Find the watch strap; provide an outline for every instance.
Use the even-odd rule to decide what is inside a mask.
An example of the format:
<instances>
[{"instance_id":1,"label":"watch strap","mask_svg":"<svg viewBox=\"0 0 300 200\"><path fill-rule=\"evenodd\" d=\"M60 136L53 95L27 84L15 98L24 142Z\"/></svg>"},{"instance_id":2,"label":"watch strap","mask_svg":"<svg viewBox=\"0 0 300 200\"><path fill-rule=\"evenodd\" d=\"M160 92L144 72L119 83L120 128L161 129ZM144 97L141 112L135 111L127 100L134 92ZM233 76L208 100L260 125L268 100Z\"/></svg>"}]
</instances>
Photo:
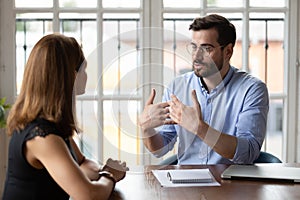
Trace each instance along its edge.
<instances>
[{"instance_id":1,"label":"watch strap","mask_svg":"<svg viewBox=\"0 0 300 200\"><path fill-rule=\"evenodd\" d=\"M113 181L114 184L117 182L114 177L113 174L107 171L100 171L99 174L100 177L98 178L101 178L103 176Z\"/></svg>"}]
</instances>

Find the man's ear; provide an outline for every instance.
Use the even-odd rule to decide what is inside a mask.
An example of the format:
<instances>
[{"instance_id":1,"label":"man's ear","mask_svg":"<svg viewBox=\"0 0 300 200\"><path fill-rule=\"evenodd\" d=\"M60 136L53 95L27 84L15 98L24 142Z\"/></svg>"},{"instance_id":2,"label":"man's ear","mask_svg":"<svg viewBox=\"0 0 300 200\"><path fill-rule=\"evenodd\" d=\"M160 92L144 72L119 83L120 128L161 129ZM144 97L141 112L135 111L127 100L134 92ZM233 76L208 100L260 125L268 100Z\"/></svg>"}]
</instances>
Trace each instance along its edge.
<instances>
[{"instance_id":1,"label":"man's ear","mask_svg":"<svg viewBox=\"0 0 300 200\"><path fill-rule=\"evenodd\" d=\"M233 45L234 44L230 43L224 47L224 52L225 54L224 55L227 60L230 60L232 56L233 52Z\"/></svg>"}]
</instances>

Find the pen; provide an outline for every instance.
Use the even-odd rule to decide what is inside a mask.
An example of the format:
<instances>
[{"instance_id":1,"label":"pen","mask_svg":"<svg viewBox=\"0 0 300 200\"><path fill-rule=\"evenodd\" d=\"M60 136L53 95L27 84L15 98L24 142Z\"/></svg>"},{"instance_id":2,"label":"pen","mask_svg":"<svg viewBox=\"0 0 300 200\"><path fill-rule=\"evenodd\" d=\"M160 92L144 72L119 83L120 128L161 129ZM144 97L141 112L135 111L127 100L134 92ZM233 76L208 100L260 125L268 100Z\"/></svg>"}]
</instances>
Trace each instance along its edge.
<instances>
[{"instance_id":1,"label":"pen","mask_svg":"<svg viewBox=\"0 0 300 200\"><path fill-rule=\"evenodd\" d=\"M172 180L171 176L169 172L167 172L167 176L170 182L171 180L172 182Z\"/></svg>"}]
</instances>

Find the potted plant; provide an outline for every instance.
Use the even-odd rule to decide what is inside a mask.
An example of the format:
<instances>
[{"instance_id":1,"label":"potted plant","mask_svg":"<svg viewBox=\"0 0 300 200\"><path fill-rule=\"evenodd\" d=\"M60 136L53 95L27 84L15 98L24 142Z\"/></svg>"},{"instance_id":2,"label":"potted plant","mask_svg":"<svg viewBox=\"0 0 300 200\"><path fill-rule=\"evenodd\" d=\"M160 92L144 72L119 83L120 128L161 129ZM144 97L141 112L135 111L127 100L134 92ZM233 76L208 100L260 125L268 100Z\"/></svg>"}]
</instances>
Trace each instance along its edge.
<instances>
[{"instance_id":1,"label":"potted plant","mask_svg":"<svg viewBox=\"0 0 300 200\"><path fill-rule=\"evenodd\" d=\"M6 102L6 98L4 97L5 98L1 98L0 101L0 129L3 128L5 128L6 124L6 111L11 107L10 105L5 103Z\"/></svg>"}]
</instances>

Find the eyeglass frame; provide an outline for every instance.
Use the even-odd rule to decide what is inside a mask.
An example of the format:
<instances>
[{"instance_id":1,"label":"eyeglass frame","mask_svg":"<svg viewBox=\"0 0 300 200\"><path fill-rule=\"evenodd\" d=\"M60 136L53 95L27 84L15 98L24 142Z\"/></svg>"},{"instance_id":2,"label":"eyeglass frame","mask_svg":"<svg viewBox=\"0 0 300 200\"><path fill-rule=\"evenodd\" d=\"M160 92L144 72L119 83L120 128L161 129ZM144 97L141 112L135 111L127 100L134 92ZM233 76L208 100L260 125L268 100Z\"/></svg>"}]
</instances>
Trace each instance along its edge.
<instances>
[{"instance_id":1,"label":"eyeglass frame","mask_svg":"<svg viewBox=\"0 0 300 200\"><path fill-rule=\"evenodd\" d=\"M194 43L191 42L186 45L187 52L192 55L193 55L201 49L201 54L203 55L208 54L205 56L210 56L210 53L216 48L222 48L226 46L227 45L212 46L214 45L208 44L202 44L198 46ZM193 46L191 51L189 51L189 46L192 46L193 45L197 48L194 50Z\"/></svg>"}]
</instances>

